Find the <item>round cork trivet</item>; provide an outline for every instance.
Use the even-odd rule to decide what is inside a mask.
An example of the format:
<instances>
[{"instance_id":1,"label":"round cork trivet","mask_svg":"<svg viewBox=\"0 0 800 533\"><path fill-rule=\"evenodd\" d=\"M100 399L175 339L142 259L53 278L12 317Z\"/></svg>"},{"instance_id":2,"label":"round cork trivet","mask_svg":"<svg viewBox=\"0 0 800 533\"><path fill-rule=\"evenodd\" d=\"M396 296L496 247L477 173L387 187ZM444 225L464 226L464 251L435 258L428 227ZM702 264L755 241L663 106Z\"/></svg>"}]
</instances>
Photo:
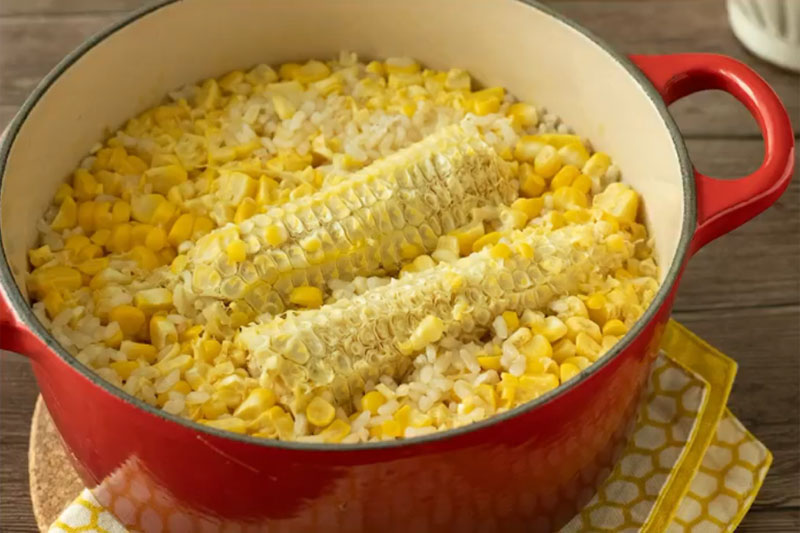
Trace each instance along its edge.
<instances>
[{"instance_id":1,"label":"round cork trivet","mask_svg":"<svg viewBox=\"0 0 800 533\"><path fill-rule=\"evenodd\" d=\"M29 479L31 496L35 517L40 531L47 531L50 525L56 520L63 509L80 494L84 487L73 467L45 405L40 395L37 400L32 420L29 448Z\"/></svg>"}]
</instances>

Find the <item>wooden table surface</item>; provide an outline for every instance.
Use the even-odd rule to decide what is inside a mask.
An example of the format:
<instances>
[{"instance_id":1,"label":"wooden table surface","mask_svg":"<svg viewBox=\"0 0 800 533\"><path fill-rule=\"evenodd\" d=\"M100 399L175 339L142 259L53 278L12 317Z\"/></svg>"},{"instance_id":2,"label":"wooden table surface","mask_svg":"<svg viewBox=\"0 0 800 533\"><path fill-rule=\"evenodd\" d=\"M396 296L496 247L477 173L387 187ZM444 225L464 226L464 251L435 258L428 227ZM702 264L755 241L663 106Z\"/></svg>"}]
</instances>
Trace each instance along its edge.
<instances>
[{"instance_id":1,"label":"wooden table surface","mask_svg":"<svg viewBox=\"0 0 800 533\"><path fill-rule=\"evenodd\" d=\"M739 373L729 402L732 410L774 453L774 463L756 502L742 524L740 531L788 532L800 531L800 180L795 180L780 201L766 213L702 250L689 264L675 307L675 318L739 362ZM751 65L776 89L791 114L796 134L800 129L800 78L752 57L736 40L728 27L723 0L631 0L623 1L557 1L552 5L625 53L717 52L733 56ZM145 2L138 0L0 0L0 131L5 126L36 83L61 57L85 38ZM718 177L737 177L755 169L761 161L763 145L755 121L730 96L715 92L692 96L672 106L695 165L706 174ZM30 504L26 466L29 425L37 390L29 364L20 356L3 352L0 356L0 532L36 532Z\"/></svg>"}]
</instances>

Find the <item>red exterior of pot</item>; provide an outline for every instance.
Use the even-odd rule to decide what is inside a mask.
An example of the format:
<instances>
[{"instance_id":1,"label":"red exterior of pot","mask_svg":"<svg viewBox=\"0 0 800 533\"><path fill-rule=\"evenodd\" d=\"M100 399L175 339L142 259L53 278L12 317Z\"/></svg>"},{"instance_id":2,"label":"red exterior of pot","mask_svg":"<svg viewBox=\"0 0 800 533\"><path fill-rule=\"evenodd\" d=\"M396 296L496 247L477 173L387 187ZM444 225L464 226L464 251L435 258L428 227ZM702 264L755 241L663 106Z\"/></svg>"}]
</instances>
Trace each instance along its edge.
<instances>
[{"instance_id":1,"label":"red exterior of pot","mask_svg":"<svg viewBox=\"0 0 800 533\"><path fill-rule=\"evenodd\" d=\"M140 478L191 520L196 531L198 521L269 527L284 531L334 531L531 531L549 531L567 521L593 494L595 486L606 477L623 448L671 306L672 295L656 316L622 353L585 380L545 404L479 430L398 447L368 449L312 451L260 445L199 432L144 411L90 382L31 335L18 347L33 355L34 369L42 395L84 481L94 487L100 501L112 494L136 502L134 483L117 491L117 477ZM130 518L141 527L140 513Z\"/></svg>"},{"instance_id":2,"label":"red exterior of pot","mask_svg":"<svg viewBox=\"0 0 800 533\"><path fill-rule=\"evenodd\" d=\"M162 511L161 525L172 531L215 531L230 528L277 531L551 531L567 521L591 496L622 450L670 312L681 268L664 282L669 290L647 322L632 331L625 347L539 405L520 409L473 428L406 442L373 446L305 447L230 437L176 422L144 410L101 387L51 350L19 317L31 314L9 307L6 287L0 289L0 347L30 355L43 398L82 478L124 523L156 531L153 512L143 510L143 504ZM688 253L752 217L776 200L787 186L794 164L793 136L786 113L774 93L747 67L730 59L704 55L635 58L668 101L698 90L722 87L744 102L759 122L765 137L766 160L759 170L744 179L723 182L697 174L697 227L693 238L678 255L682 267Z\"/></svg>"}]
</instances>

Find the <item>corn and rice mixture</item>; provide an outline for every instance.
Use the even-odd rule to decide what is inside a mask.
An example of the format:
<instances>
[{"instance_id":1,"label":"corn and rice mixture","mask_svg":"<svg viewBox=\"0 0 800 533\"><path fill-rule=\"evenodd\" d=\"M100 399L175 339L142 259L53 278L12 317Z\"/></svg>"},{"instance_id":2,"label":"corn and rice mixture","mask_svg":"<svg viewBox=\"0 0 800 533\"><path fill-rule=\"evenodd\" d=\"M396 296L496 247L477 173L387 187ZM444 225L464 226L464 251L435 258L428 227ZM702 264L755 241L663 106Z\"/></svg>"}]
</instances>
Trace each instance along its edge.
<instances>
[{"instance_id":1,"label":"corn and rice mixture","mask_svg":"<svg viewBox=\"0 0 800 533\"><path fill-rule=\"evenodd\" d=\"M344 52L336 60L258 66L177 90L163 104L139 115L91 151L67 182L61 185L40 224L40 243L31 251L28 287L36 314L66 349L106 380L156 407L216 428L268 438L314 442L359 442L416 436L468 424L520 405L574 378L612 347L639 317L658 289L652 244L640 219L638 193L619 182L620 170L546 110L517 101L500 86L476 90L467 71L432 71L405 57L365 63Z\"/></svg>"}]
</instances>

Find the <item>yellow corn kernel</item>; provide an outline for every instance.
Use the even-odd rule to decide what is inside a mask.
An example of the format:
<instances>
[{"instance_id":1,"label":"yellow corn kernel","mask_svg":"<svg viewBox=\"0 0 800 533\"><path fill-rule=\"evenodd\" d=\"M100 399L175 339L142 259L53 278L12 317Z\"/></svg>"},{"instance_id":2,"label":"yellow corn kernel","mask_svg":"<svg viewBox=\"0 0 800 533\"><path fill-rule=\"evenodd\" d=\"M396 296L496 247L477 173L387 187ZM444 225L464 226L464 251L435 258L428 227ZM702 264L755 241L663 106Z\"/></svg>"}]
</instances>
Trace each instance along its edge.
<instances>
[{"instance_id":1,"label":"yellow corn kernel","mask_svg":"<svg viewBox=\"0 0 800 533\"><path fill-rule=\"evenodd\" d=\"M515 331L519 328L520 322L519 316L513 311L506 311L502 313L502 317L506 325L509 334Z\"/></svg>"},{"instance_id":2,"label":"yellow corn kernel","mask_svg":"<svg viewBox=\"0 0 800 533\"><path fill-rule=\"evenodd\" d=\"M41 247L29 250L28 257L30 262L33 267L39 267L47 262L52 259L53 255L48 244Z\"/></svg>"},{"instance_id":3,"label":"yellow corn kernel","mask_svg":"<svg viewBox=\"0 0 800 533\"><path fill-rule=\"evenodd\" d=\"M131 234L132 232L130 224L125 223L123 224L118 224L112 227L107 240L104 246L111 252L120 253L129 251L131 247Z\"/></svg>"},{"instance_id":4,"label":"yellow corn kernel","mask_svg":"<svg viewBox=\"0 0 800 533\"><path fill-rule=\"evenodd\" d=\"M202 414L208 419L216 419L223 415L228 414L228 408L225 402L216 399L212 399L203 404L201 408Z\"/></svg>"},{"instance_id":5,"label":"yellow corn kernel","mask_svg":"<svg viewBox=\"0 0 800 533\"><path fill-rule=\"evenodd\" d=\"M276 198L276 192L279 186L278 182L273 179L266 176L261 176L259 179L257 191L255 199L257 204L262 205L273 203Z\"/></svg>"},{"instance_id":6,"label":"yellow corn kernel","mask_svg":"<svg viewBox=\"0 0 800 533\"><path fill-rule=\"evenodd\" d=\"M541 176L545 178L550 178L556 175L556 173L562 168L562 162L555 148L549 145L546 145L540 149L534 160L534 171Z\"/></svg>"},{"instance_id":7,"label":"yellow corn kernel","mask_svg":"<svg viewBox=\"0 0 800 533\"><path fill-rule=\"evenodd\" d=\"M146 319L144 312L136 307L129 305L121 305L112 309L109 313L109 320L118 323L123 334L128 337L132 337L142 329Z\"/></svg>"},{"instance_id":8,"label":"yellow corn kernel","mask_svg":"<svg viewBox=\"0 0 800 533\"><path fill-rule=\"evenodd\" d=\"M590 221L592 216L588 210L582 209L569 209L563 213L564 218L568 223L575 224L581 224L586 223Z\"/></svg>"},{"instance_id":9,"label":"yellow corn kernel","mask_svg":"<svg viewBox=\"0 0 800 533\"><path fill-rule=\"evenodd\" d=\"M152 224L167 225L172 221L178 209L176 205L169 201L165 201L156 207L152 220Z\"/></svg>"},{"instance_id":10,"label":"yellow corn kernel","mask_svg":"<svg viewBox=\"0 0 800 533\"><path fill-rule=\"evenodd\" d=\"M149 326L150 340L153 345L159 350L170 344L176 343L178 339L177 329L173 323L164 316L160 315L154 315L150 320Z\"/></svg>"},{"instance_id":11,"label":"yellow corn kernel","mask_svg":"<svg viewBox=\"0 0 800 533\"><path fill-rule=\"evenodd\" d=\"M578 141L566 144L560 148L558 152L562 160L566 164L573 165L581 169L589 159L589 154L586 148L582 142Z\"/></svg>"},{"instance_id":12,"label":"yellow corn kernel","mask_svg":"<svg viewBox=\"0 0 800 533\"><path fill-rule=\"evenodd\" d=\"M229 263L234 264L244 261L247 256L246 244L240 239L233 239L226 247L226 253Z\"/></svg>"},{"instance_id":13,"label":"yellow corn kernel","mask_svg":"<svg viewBox=\"0 0 800 533\"><path fill-rule=\"evenodd\" d=\"M130 220L131 208L130 204L123 200L118 200L114 202L111 212L111 222L114 224L118 224L127 222Z\"/></svg>"},{"instance_id":14,"label":"yellow corn kernel","mask_svg":"<svg viewBox=\"0 0 800 533\"><path fill-rule=\"evenodd\" d=\"M572 165L566 165L560 169L553 178L550 184L550 188L554 191L562 187L570 186L573 182L580 174L580 172L578 168Z\"/></svg>"},{"instance_id":15,"label":"yellow corn kernel","mask_svg":"<svg viewBox=\"0 0 800 533\"><path fill-rule=\"evenodd\" d=\"M136 246L144 246L147 236L154 226L149 224L134 224L131 230L131 234L132 244Z\"/></svg>"},{"instance_id":16,"label":"yellow corn kernel","mask_svg":"<svg viewBox=\"0 0 800 533\"><path fill-rule=\"evenodd\" d=\"M398 347L402 353L408 354L420 351L430 344L440 340L444 332L444 323L441 318L434 315L427 315L418 325L408 340L399 344Z\"/></svg>"},{"instance_id":17,"label":"yellow corn kernel","mask_svg":"<svg viewBox=\"0 0 800 533\"><path fill-rule=\"evenodd\" d=\"M151 184L153 189L156 193L167 194L171 187L179 185L188 180L188 172L179 164L169 165L151 168L144 172L143 176L147 183Z\"/></svg>"},{"instance_id":18,"label":"yellow corn kernel","mask_svg":"<svg viewBox=\"0 0 800 533\"><path fill-rule=\"evenodd\" d=\"M73 186L76 199L83 201L90 200L102 192L102 188L93 175L88 171L84 169L77 169L73 176Z\"/></svg>"},{"instance_id":19,"label":"yellow corn kernel","mask_svg":"<svg viewBox=\"0 0 800 533\"><path fill-rule=\"evenodd\" d=\"M605 174L611 162L610 158L605 152L595 152L587 161L582 168L582 173L594 178L599 178Z\"/></svg>"},{"instance_id":20,"label":"yellow corn kernel","mask_svg":"<svg viewBox=\"0 0 800 533\"><path fill-rule=\"evenodd\" d=\"M58 211L51 224L51 228L55 231L60 231L73 228L78 222L78 207L74 200L68 195L61 203Z\"/></svg>"},{"instance_id":21,"label":"yellow corn kernel","mask_svg":"<svg viewBox=\"0 0 800 533\"><path fill-rule=\"evenodd\" d=\"M112 334L104 338L104 342L106 346L111 347L109 348L119 349L121 343L124 339L122 331L117 328Z\"/></svg>"},{"instance_id":22,"label":"yellow corn kernel","mask_svg":"<svg viewBox=\"0 0 800 533\"><path fill-rule=\"evenodd\" d=\"M560 384L557 376L551 373L536 375L524 375L519 378L519 384L517 390L518 395L521 402L529 401L547 392L556 388Z\"/></svg>"},{"instance_id":23,"label":"yellow corn kernel","mask_svg":"<svg viewBox=\"0 0 800 533\"><path fill-rule=\"evenodd\" d=\"M366 72L380 76L385 76L385 70L383 64L379 61L370 61L365 68Z\"/></svg>"},{"instance_id":24,"label":"yellow corn kernel","mask_svg":"<svg viewBox=\"0 0 800 533\"><path fill-rule=\"evenodd\" d=\"M130 257L135 260L141 269L148 271L157 268L161 263L157 255L150 249L143 245L137 245L132 247L129 253Z\"/></svg>"},{"instance_id":25,"label":"yellow corn kernel","mask_svg":"<svg viewBox=\"0 0 800 533\"><path fill-rule=\"evenodd\" d=\"M292 304L307 308L318 308L323 304L322 292L319 288L310 286L295 287L289 295L289 299Z\"/></svg>"},{"instance_id":26,"label":"yellow corn kernel","mask_svg":"<svg viewBox=\"0 0 800 533\"><path fill-rule=\"evenodd\" d=\"M538 125L538 112L534 106L523 102L519 102L510 106L506 115L512 119L512 126L519 128L526 128Z\"/></svg>"},{"instance_id":27,"label":"yellow corn kernel","mask_svg":"<svg viewBox=\"0 0 800 533\"><path fill-rule=\"evenodd\" d=\"M384 64L387 74L414 74L420 71L420 65L414 59L407 57L391 57L386 59Z\"/></svg>"},{"instance_id":28,"label":"yellow corn kernel","mask_svg":"<svg viewBox=\"0 0 800 533\"><path fill-rule=\"evenodd\" d=\"M561 363L570 358L576 356L576 346L569 338L562 338L553 345L553 353L552 358L557 362Z\"/></svg>"},{"instance_id":29,"label":"yellow corn kernel","mask_svg":"<svg viewBox=\"0 0 800 533\"><path fill-rule=\"evenodd\" d=\"M98 202L94 204L93 213L93 227L100 229L105 229L110 228L113 223L111 211L111 202Z\"/></svg>"},{"instance_id":30,"label":"yellow corn kernel","mask_svg":"<svg viewBox=\"0 0 800 533\"><path fill-rule=\"evenodd\" d=\"M106 257L98 257L100 258L95 258L84 261L77 265L78 270L87 275L92 276L109 267L109 259Z\"/></svg>"},{"instance_id":31,"label":"yellow corn kernel","mask_svg":"<svg viewBox=\"0 0 800 533\"><path fill-rule=\"evenodd\" d=\"M226 74L219 79L218 83L220 87L224 90L228 92L234 92L235 87L240 84L244 81L245 76L244 72L236 70L238 71L232 71Z\"/></svg>"},{"instance_id":32,"label":"yellow corn kernel","mask_svg":"<svg viewBox=\"0 0 800 533\"><path fill-rule=\"evenodd\" d=\"M332 422L335 416L335 408L327 401L321 397L314 397L309 403L305 411L308 421L312 424L319 427L326 426Z\"/></svg>"},{"instance_id":33,"label":"yellow corn kernel","mask_svg":"<svg viewBox=\"0 0 800 533\"><path fill-rule=\"evenodd\" d=\"M141 290L137 292L134 298L134 305L144 312L150 314L159 311L167 311L171 309L172 305L172 292L165 288L153 288L151 289Z\"/></svg>"},{"instance_id":34,"label":"yellow corn kernel","mask_svg":"<svg viewBox=\"0 0 800 533\"><path fill-rule=\"evenodd\" d=\"M80 250L75 257L76 262L81 262L100 257L103 255L102 249L99 245L95 244L90 244L80 249Z\"/></svg>"},{"instance_id":35,"label":"yellow corn kernel","mask_svg":"<svg viewBox=\"0 0 800 533\"><path fill-rule=\"evenodd\" d=\"M331 71L329 67L320 61L315 60L311 60L298 68L294 72L294 79L301 83L306 84L321 80L329 76Z\"/></svg>"},{"instance_id":36,"label":"yellow corn kernel","mask_svg":"<svg viewBox=\"0 0 800 533\"><path fill-rule=\"evenodd\" d=\"M336 443L340 442L349 434L351 429L349 424L339 419L337 419L319 433L327 443Z\"/></svg>"},{"instance_id":37,"label":"yellow corn kernel","mask_svg":"<svg viewBox=\"0 0 800 533\"><path fill-rule=\"evenodd\" d=\"M501 381L495 386L500 399L500 403L501 407L509 408L513 406L516 395L516 393L519 383L519 379L515 376L505 372L501 374Z\"/></svg>"},{"instance_id":38,"label":"yellow corn kernel","mask_svg":"<svg viewBox=\"0 0 800 533\"><path fill-rule=\"evenodd\" d=\"M288 232L282 225L278 224L274 224L269 226L265 230L265 239L268 244L272 246L278 246L284 242L288 239Z\"/></svg>"},{"instance_id":39,"label":"yellow corn kernel","mask_svg":"<svg viewBox=\"0 0 800 533\"><path fill-rule=\"evenodd\" d=\"M605 242L606 245L611 252L620 253L626 251L626 244L625 240L621 235L617 234L613 234L606 237Z\"/></svg>"},{"instance_id":40,"label":"yellow corn kernel","mask_svg":"<svg viewBox=\"0 0 800 533\"><path fill-rule=\"evenodd\" d=\"M139 367L139 363L136 361L115 361L111 362L109 366L113 369L122 380L126 380L130 377L131 373Z\"/></svg>"},{"instance_id":41,"label":"yellow corn kernel","mask_svg":"<svg viewBox=\"0 0 800 533\"><path fill-rule=\"evenodd\" d=\"M579 374L580 370L576 365L570 363L566 363L561 364L559 368L559 373L560 381L562 384L568 381L573 378Z\"/></svg>"},{"instance_id":42,"label":"yellow corn kernel","mask_svg":"<svg viewBox=\"0 0 800 533\"><path fill-rule=\"evenodd\" d=\"M560 187L553 192L553 203L556 208L561 210L576 209L583 209L588 207L588 199L586 195L575 188L570 186L565 187Z\"/></svg>"},{"instance_id":43,"label":"yellow corn kernel","mask_svg":"<svg viewBox=\"0 0 800 533\"><path fill-rule=\"evenodd\" d=\"M272 98L272 102L276 113L281 120L287 120L292 118L296 111L296 108L290 100L281 94L275 94Z\"/></svg>"},{"instance_id":44,"label":"yellow corn kernel","mask_svg":"<svg viewBox=\"0 0 800 533\"><path fill-rule=\"evenodd\" d=\"M247 397L236 409L233 414L237 417L247 420L253 420L276 404L276 394L270 389L258 387L252 390Z\"/></svg>"},{"instance_id":45,"label":"yellow corn kernel","mask_svg":"<svg viewBox=\"0 0 800 533\"><path fill-rule=\"evenodd\" d=\"M493 232L486 234L474 241L472 248L473 252L479 251L485 247L496 244L503 235L499 232Z\"/></svg>"},{"instance_id":46,"label":"yellow corn kernel","mask_svg":"<svg viewBox=\"0 0 800 533\"><path fill-rule=\"evenodd\" d=\"M52 290L47 292L42 300L45 306L46 312L51 319L53 318L62 312L67 308L66 303L60 291Z\"/></svg>"},{"instance_id":47,"label":"yellow corn kernel","mask_svg":"<svg viewBox=\"0 0 800 533\"><path fill-rule=\"evenodd\" d=\"M503 243L498 243L490 248L490 256L495 259L506 259L510 258L512 254L511 250L509 246Z\"/></svg>"},{"instance_id":48,"label":"yellow corn kernel","mask_svg":"<svg viewBox=\"0 0 800 533\"><path fill-rule=\"evenodd\" d=\"M554 230L562 227L567 224L567 220L561 212L557 211L550 211L545 218L545 222L549 223Z\"/></svg>"},{"instance_id":49,"label":"yellow corn kernel","mask_svg":"<svg viewBox=\"0 0 800 533\"><path fill-rule=\"evenodd\" d=\"M476 241L484 235L484 227L482 221L476 221L457 229L448 234L457 238L460 254L463 256L469 255L473 250L473 246Z\"/></svg>"},{"instance_id":50,"label":"yellow corn kernel","mask_svg":"<svg viewBox=\"0 0 800 533\"><path fill-rule=\"evenodd\" d=\"M374 436L385 437L391 437L393 438L402 436L403 429L398 422L392 419L390 419L383 422L379 427L379 433Z\"/></svg>"},{"instance_id":51,"label":"yellow corn kernel","mask_svg":"<svg viewBox=\"0 0 800 533\"><path fill-rule=\"evenodd\" d=\"M501 368L501 356L487 356L478 356L477 359L478 363L483 370L492 370L499 371Z\"/></svg>"},{"instance_id":52,"label":"yellow corn kernel","mask_svg":"<svg viewBox=\"0 0 800 533\"><path fill-rule=\"evenodd\" d=\"M592 181L590 177L584 174L581 174L575 177L571 185L574 188L585 194L587 194L591 191L592 187Z\"/></svg>"},{"instance_id":53,"label":"yellow corn kernel","mask_svg":"<svg viewBox=\"0 0 800 533\"><path fill-rule=\"evenodd\" d=\"M544 335L538 334L534 334L530 341L520 347L520 351L528 360L544 358L552 358L553 354L553 349L551 344Z\"/></svg>"},{"instance_id":54,"label":"yellow corn kernel","mask_svg":"<svg viewBox=\"0 0 800 533\"><path fill-rule=\"evenodd\" d=\"M551 343L552 343L560 339L569 332L567 327L561 319L556 316L547 316L542 323L536 325L531 328L534 333L541 334Z\"/></svg>"},{"instance_id":55,"label":"yellow corn kernel","mask_svg":"<svg viewBox=\"0 0 800 533\"><path fill-rule=\"evenodd\" d=\"M520 192L524 197L532 198L540 196L544 191L546 187L546 183L544 177L535 172L533 165L527 163L521 163L519 171Z\"/></svg>"},{"instance_id":56,"label":"yellow corn kernel","mask_svg":"<svg viewBox=\"0 0 800 533\"><path fill-rule=\"evenodd\" d=\"M278 432L279 437L282 439L287 440L292 438L294 433L293 420L291 416L278 406L272 406L268 412L270 417Z\"/></svg>"},{"instance_id":57,"label":"yellow corn kernel","mask_svg":"<svg viewBox=\"0 0 800 533\"><path fill-rule=\"evenodd\" d=\"M469 91L471 87L471 79L469 73L465 70L453 68L449 70L445 79L444 85L447 90L452 91Z\"/></svg>"},{"instance_id":58,"label":"yellow corn kernel","mask_svg":"<svg viewBox=\"0 0 800 533\"><path fill-rule=\"evenodd\" d=\"M493 87L474 92L470 95L468 102L469 106L468 109L477 115L485 115L497 112L505 96L505 89L501 87Z\"/></svg>"},{"instance_id":59,"label":"yellow corn kernel","mask_svg":"<svg viewBox=\"0 0 800 533\"><path fill-rule=\"evenodd\" d=\"M90 239L92 243L93 243L99 247L103 246L107 243L111 233L110 229L99 229L93 233Z\"/></svg>"},{"instance_id":60,"label":"yellow corn kernel","mask_svg":"<svg viewBox=\"0 0 800 533\"><path fill-rule=\"evenodd\" d=\"M77 224L83 229L85 233L91 233L94 229L94 207L95 203L92 201L86 201L78 204L77 215Z\"/></svg>"},{"instance_id":61,"label":"yellow corn kernel","mask_svg":"<svg viewBox=\"0 0 800 533\"><path fill-rule=\"evenodd\" d=\"M593 336L581 330L576 336L575 341L576 351L577 355L585 357L592 361L596 360L599 356L601 351L601 347L598 342Z\"/></svg>"},{"instance_id":62,"label":"yellow corn kernel","mask_svg":"<svg viewBox=\"0 0 800 533\"><path fill-rule=\"evenodd\" d=\"M639 200L638 194L628 186L618 182L609 184L604 191L596 195L593 200L593 207L597 208L611 215L621 222L626 223L634 223L638 212ZM646 236L646 229L644 233Z\"/></svg>"},{"instance_id":63,"label":"yellow corn kernel","mask_svg":"<svg viewBox=\"0 0 800 533\"><path fill-rule=\"evenodd\" d=\"M546 357L538 358L528 357L530 358L526 358L526 366L525 373L529 375L537 375L549 373L556 375L558 375L558 363L551 358Z\"/></svg>"},{"instance_id":64,"label":"yellow corn kernel","mask_svg":"<svg viewBox=\"0 0 800 533\"><path fill-rule=\"evenodd\" d=\"M212 231L216 226L213 220L208 217L204 216L199 216L195 218L192 230L192 239L196 240Z\"/></svg>"},{"instance_id":65,"label":"yellow corn kernel","mask_svg":"<svg viewBox=\"0 0 800 533\"><path fill-rule=\"evenodd\" d=\"M539 216L544 206L544 200L541 198L519 198L510 205L512 209L524 213L528 220L535 218Z\"/></svg>"},{"instance_id":66,"label":"yellow corn kernel","mask_svg":"<svg viewBox=\"0 0 800 533\"><path fill-rule=\"evenodd\" d=\"M147 194L133 197L131 203L131 214L134 220L144 223L149 224L153 222L156 211L160 205L167 203L166 198L160 194Z\"/></svg>"},{"instance_id":67,"label":"yellow corn kernel","mask_svg":"<svg viewBox=\"0 0 800 533\"><path fill-rule=\"evenodd\" d=\"M234 220L235 223L238 224L249 218L255 214L257 209L256 201L251 198L245 198L239 205L235 213Z\"/></svg>"},{"instance_id":68,"label":"yellow corn kernel","mask_svg":"<svg viewBox=\"0 0 800 533\"><path fill-rule=\"evenodd\" d=\"M30 275L28 279L29 288L34 292L41 295L51 291L73 291L79 289L82 285L82 277L80 272L76 269L64 266L53 266L49 267L41 267L33 271Z\"/></svg>"},{"instance_id":69,"label":"yellow corn kernel","mask_svg":"<svg viewBox=\"0 0 800 533\"><path fill-rule=\"evenodd\" d=\"M607 299L602 293L594 293L586 299L585 304L590 318L597 324L602 326L608 318Z\"/></svg>"},{"instance_id":70,"label":"yellow corn kernel","mask_svg":"<svg viewBox=\"0 0 800 533\"><path fill-rule=\"evenodd\" d=\"M206 362L210 362L214 360L221 352L222 347L220 342L213 338L201 341L200 346L199 344L203 358Z\"/></svg>"},{"instance_id":71,"label":"yellow corn kernel","mask_svg":"<svg viewBox=\"0 0 800 533\"><path fill-rule=\"evenodd\" d=\"M173 246L177 246L191 237L192 231L195 221L195 217L191 214L186 213L179 216L172 226L167 237L167 241Z\"/></svg>"},{"instance_id":72,"label":"yellow corn kernel","mask_svg":"<svg viewBox=\"0 0 800 533\"><path fill-rule=\"evenodd\" d=\"M372 415L376 415L379 407L386 403L386 398L378 391L374 390L366 393L363 397L361 401L362 410L368 410Z\"/></svg>"},{"instance_id":73,"label":"yellow corn kernel","mask_svg":"<svg viewBox=\"0 0 800 533\"><path fill-rule=\"evenodd\" d=\"M603 335L607 335L620 337L626 334L628 330L626 325L619 319L611 319L606 322L603 326L602 331Z\"/></svg>"},{"instance_id":74,"label":"yellow corn kernel","mask_svg":"<svg viewBox=\"0 0 800 533\"><path fill-rule=\"evenodd\" d=\"M401 258L407 261L415 258L421 255L425 250L417 244L404 242L400 244L400 254ZM302 244L303 248L310 252L318 250L321 246L321 241L315 237L310 239L304 240ZM309 249L309 243L312 249Z\"/></svg>"},{"instance_id":75,"label":"yellow corn kernel","mask_svg":"<svg viewBox=\"0 0 800 533\"><path fill-rule=\"evenodd\" d=\"M574 317L567 318L565 322L567 329L567 337L575 342L578 334L582 332L588 335L596 341L598 342L602 339L602 334L599 326L590 319L578 316L572 316Z\"/></svg>"},{"instance_id":76,"label":"yellow corn kernel","mask_svg":"<svg viewBox=\"0 0 800 533\"><path fill-rule=\"evenodd\" d=\"M533 163L537 155L542 149L546 145L536 139L536 137L532 135L527 135L521 137L515 146L514 154L516 159L521 162Z\"/></svg>"},{"instance_id":77,"label":"yellow corn kernel","mask_svg":"<svg viewBox=\"0 0 800 533\"><path fill-rule=\"evenodd\" d=\"M278 73L281 79L284 80L290 81L295 79L296 74L300 68L300 65L296 63L285 63L279 66Z\"/></svg>"},{"instance_id":78,"label":"yellow corn kernel","mask_svg":"<svg viewBox=\"0 0 800 533\"><path fill-rule=\"evenodd\" d=\"M73 189L68 183L63 183L59 185L59 186L54 196L53 202L55 205L59 205L68 197L72 197L74 193Z\"/></svg>"},{"instance_id":79,"label":"yellow corn kernel","mask_svg":"<svg viewBox=\"0 0 800 533\"><path fill-rule=\"evenodd\" d=\"M100 170L96 172L96 177L102 186L104 194L115 196L121 196L123 189L123 180L120 174L106 170Z\"/></svg>"},{"instance_id":80,"label":"yellow corn kernel","mask_svg":"<svg viewBox=\"0 0 800 533\"><path fill-rule=\"evenodd\" d=\"M562 362L568 364L572 364L576 366L581 370L583 370L591 366L592 361L591 361L585 357L581 356L575 356L566 359Z\"/></svg>"},{"instance_id":81,"label":"yellow corn kernel","mask_svg":"<svg viewBox=\"0 0 800 533\"><path fill-rule=\"evenodd\" d=\"M120 351L125 354L129 360L136 360L141 359L151 363L155 362L157 354L156 348L151 344L135 342L126 340L120 344Z\"/></svg>"},{"instance_id":82,"label":"yellow corn kernel","mask_svg":"<svg viewBox=\"0 0 800 533\"><path fill-rule=\"evenodd\" d=\"M208 419L201 419L197 421L204 425L217 429L241 434L245 434L247 430L247 423L242 419L234 417L224 417L226 418Z\"/></svg>"},{"instance_id":83,"label":"yellow corn kernel","mask_svg":"<svg viewBox=\"0 0 800 533\"><path fill-rule=\"evenodd\" d=\"M579 136L573 134L553 133L546 133L533 135L535 140L544 144L552 146L556 148L562 148L563 146L570 145L577 142L581 142Z\"/></svg>"}]
</instances>

